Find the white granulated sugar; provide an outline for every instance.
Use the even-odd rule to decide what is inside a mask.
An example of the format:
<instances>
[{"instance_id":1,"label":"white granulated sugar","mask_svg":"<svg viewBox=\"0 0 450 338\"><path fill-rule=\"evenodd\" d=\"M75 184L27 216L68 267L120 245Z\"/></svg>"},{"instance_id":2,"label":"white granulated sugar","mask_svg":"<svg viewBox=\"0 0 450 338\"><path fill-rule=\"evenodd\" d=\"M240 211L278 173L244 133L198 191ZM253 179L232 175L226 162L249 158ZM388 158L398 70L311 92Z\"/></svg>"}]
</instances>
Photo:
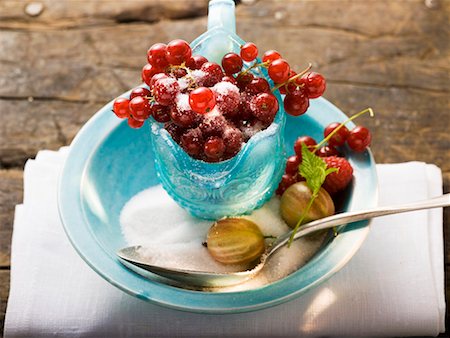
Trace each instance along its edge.
<instances>
[{"instance_id":1,"label":"white granulated sugar","mask_svg":"<svg viewBox=\"0 0 450 338\"><path fill-rule=\"evenodd\" d=\"M148 263L168 267L191 270L223 272L244 270L243 266L229 266L219 263L212 258L207 250L202 244L206 239L207 231L214 222L197 219L191 216L174 202L161 186L155 186L143 191L132 198L124 207L121 212L120 219L123 234L128 245L142 245L141 255ZM275 281L288 275L306 263L322 244L324 235L311 238L302 238L293 243L290 248L283 248L268 261L267 266L258 276L249 281L236 286L221 288L219 292L224 292L253 289ZM279 212L280 201L278 197L274 197L261 208L244 217L251 220L257 224L265 236L279 236L290 229L282 219Z\"/></svg>"},{"instance_id":2,"label":"white granulated sugar","mask_svg":"<svg viewBox=\"0 0 450 338\"><path fill-rule=\"evenodd\" d=\"M191 107L189 103L189 96L188 94L184 94L180 93L178 94L177 94L175 102L176 102L177 109L180 111L190 111L191 109Z\"/></svg>"},{"instance_id":3,"label":"white granulated sugar","mask_svg":"<svg viewBox=\"0 0 450 338\"><path fill-rule=\"evenodd\" d=\"M201 70L194 70L190 72L191 77L195 80L201 79L205 77L207 74L207 73Z\"/></svg>"},{"instance_id":4,"label":"white granulated sugar","mask_svg":"<svg viewBox=\"0 0 450 338\"><path fill-rule=\"evenodd\" d=\"M211 118L221 115L222 115L222 114L216 105L211 111L205 114L204 113L204 118L208 119Z\"/></svg>"},{"instance_id":5,"label":"white granulated sugar","mask_svg":"<svg viewBox=\"0 0 450 338\"><path fill-rule=\"evenodd\" d=\"M179 85L180 91L182 91L189 87L190 82L187 78L183 77L177 80L177 81Z\"/></svg>"},{"instance_id":6,"label":"white granulated sugar","mask_svg":"<svg viewBox=\"0 0 450 338\"><path fill-rule=\"evenodd\" d=\"M223 82L219 82L212 87L212 90L217 93L217 94L227 96L231 94L229 93L235 93L239 94L239 88L235 85L231 83L226 81L221 81Z\"/></svg>"}]
</instances>

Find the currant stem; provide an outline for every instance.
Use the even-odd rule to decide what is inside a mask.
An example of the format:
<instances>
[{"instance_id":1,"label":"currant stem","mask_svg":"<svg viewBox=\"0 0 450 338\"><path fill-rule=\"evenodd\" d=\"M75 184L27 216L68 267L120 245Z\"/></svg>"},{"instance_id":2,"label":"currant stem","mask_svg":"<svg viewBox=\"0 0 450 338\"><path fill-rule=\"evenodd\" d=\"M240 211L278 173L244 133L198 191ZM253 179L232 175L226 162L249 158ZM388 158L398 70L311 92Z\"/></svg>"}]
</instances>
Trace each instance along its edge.
<instances>
[{"instance_id":1,"label":"currant stem","mask_svg":"<svg viewBox=\"0 0 450 338\"><path fill-rule=\"evenodd\" d=\"M265 68L271 63L267 62L262 62L260 63L255 63L251 66L240 73L237 75L244 75L248 73L251 70L257 67L263 67Z\"/></svg>"},{"instance_id":2,"label":"currant stem","mask_svg":"<svg viewBox=\"0 0 450 338\"><path fill-rule=\"evenodd\" d=\"M369 107L355 114L342 123L320 142L316 145L314 150L313 153L314 153L322 146L326 143L343 127L349 122L368 112L371 117L375 116L374 115L373 109Z\"/></svg>"},{"instance_id":3,"label":"currant stem","mask_svg":"<svg viewBox=\"0 0 450 338\"><path fill-rule=\"evenodd\" d=\"M306 74L312 68L312 64L310 62L308 66L308 67L298 74L290 78L286 81L284 83L278 84L273 88L272 87L272 92L273 92L283 86L289 83Z\"/></svg>"}]
</instances>

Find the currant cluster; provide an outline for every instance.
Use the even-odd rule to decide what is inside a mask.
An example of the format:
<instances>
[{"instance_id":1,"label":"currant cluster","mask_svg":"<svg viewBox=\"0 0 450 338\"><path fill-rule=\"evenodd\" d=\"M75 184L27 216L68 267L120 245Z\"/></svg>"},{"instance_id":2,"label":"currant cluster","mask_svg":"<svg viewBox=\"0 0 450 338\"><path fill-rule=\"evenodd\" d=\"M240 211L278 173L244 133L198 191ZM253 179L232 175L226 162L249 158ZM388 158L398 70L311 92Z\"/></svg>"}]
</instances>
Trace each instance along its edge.
<instances>
[{"instance_id":1,"label":"currant cluster","mask_svg":"<svg viewBox=\"0 0 450 338\"><path fill-rule=\"evenodd\" d=\"M132 90L129 98L122 97L115 100L112 111L120 118L126 118L130 127L139 128L144 124L145 120L151 117L157 122L164 123L165 128L173 138L191 157L209 162L223 161L236 155L246 141L256 133L268 127L273 121L279 109L279 102L272 92L278 89L285 94L284 107L289 114L297 116L305 113L309 105L309 99L321 96L325 88L325 81L320 74L306 71L296 75L277 51L265 52L261 63L257 62L258 49L254 43L247 43L241 47L239 55L231 52L224 56L220 65L209 61L203 56L193 55L189 44L183 40L173 40L167 44L159 43L153 45L147 52L148 63L142 68L142 79L148 87L139 87ZM258 68L267 68L267 72L276 85L272 88L267 80L261 76L256 76Z\"/></svg>"},{"instance_id":2,"label":"currant cluster","mask_svg":"<svg viewBox=\"0 0 450 338\"><path fill-rule=\"evenodd\" d=\"M353 170L350 164L342 155L342 147L347 145L351 151L362 152L366 150L370 144L372 137L370 131L366 128L362 126L357 126L350 131L345 125L347 122L341 123L335 122L328 125L323 132L324 138L319 144L311 136L300 136L294 144L295 155L289 156L286 162L285 172L276 191L277 195L282 195L286 189L295 183L300 181L304 181L303 177L298 173L298 168L302 161L302 144L306 145L310 151L314 153L325 161L329 167L339 168L338 172L330 174L326 179L323 187L332 195L346 188L351 179ZM351 120L367 112L372 112L370 108L352 116Z\"/></svg>"}]
</instances>

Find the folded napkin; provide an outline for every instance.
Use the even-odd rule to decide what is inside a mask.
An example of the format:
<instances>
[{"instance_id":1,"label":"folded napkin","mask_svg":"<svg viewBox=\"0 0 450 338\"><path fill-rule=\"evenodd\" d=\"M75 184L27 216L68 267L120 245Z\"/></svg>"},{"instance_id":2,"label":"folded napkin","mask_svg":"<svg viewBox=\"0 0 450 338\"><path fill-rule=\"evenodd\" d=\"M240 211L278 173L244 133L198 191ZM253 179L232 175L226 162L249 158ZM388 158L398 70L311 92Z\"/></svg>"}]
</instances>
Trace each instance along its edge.
<instances>
[{"instance_id":1,"label":"folded napkin","mask_svg":"<svg viewBox=\"0 0 450 338\"><path fill-rule=\"evenodd\" d=\"M51 335L74 337L109 337L244 336L432 336L444 331L445 312L443 258L442 209L437 209L383 217L374 220L368 237L362 247L348 264L328 281L294 300L271 308L243 314L207 315L176 311L145 302L128 295L111 285L100 277L78 256L65 235L57 212L56 197L57 178L67 153L67 147L58 152L42 151L35 159L27 162L24 175L24 204L16 206L11 261L11 284L5 324L5 337L46 337ZM442 193L441 171L435 166L416 162L398 164L378 165L380 196L380 205L384 205L422 200Z\"/></svg>"}]
</instances>

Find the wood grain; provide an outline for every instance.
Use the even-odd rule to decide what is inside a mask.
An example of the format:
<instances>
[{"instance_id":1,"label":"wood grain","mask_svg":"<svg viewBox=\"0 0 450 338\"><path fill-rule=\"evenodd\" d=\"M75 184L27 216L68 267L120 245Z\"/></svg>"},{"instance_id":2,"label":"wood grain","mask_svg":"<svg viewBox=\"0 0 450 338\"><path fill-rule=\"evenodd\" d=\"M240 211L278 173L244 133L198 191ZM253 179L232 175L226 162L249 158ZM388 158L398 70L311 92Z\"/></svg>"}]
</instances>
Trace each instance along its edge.
<instances>
[{"instance_id":1,"label":"wood grain","mask_svg":"<svg viewBox=\"0 0 450 338\"><path fill-rule=\"evenodd\" d=\"M146 50L151 44L176 38L193 39L205 30L207 0L126 0L68 0L64 1L40 0L45 7L39 16L31 17L23 11L29 0L2 0L0 4L0 143L0 322L2 327L9 283L9 258L14 206L22 201L22 168L28 158L33 158L40 149L54 149L69 144L81 126L103 105L121 93L140 83L140 70L144 63ZM437 164L443 170L444 190L450 192L450 118L450 43L450 1L435 1L429 7L424 0L396 1L382 0L376 1L340 0L306 1L294 0L272 1L259 0L250 5L238 4L236 11L239 35L246 40L256 42L260 50L279 49L297 72L312 61L314 69L326 75L328 86L325 96L349 115L370 106L376 111L376 118L363 117L357 122L370 128L374 135L372 147L377 163L421 161ZM450 225L450 212L448 208L444 214L447 303L449 303Z\"/></svg>"}]
</instances>

